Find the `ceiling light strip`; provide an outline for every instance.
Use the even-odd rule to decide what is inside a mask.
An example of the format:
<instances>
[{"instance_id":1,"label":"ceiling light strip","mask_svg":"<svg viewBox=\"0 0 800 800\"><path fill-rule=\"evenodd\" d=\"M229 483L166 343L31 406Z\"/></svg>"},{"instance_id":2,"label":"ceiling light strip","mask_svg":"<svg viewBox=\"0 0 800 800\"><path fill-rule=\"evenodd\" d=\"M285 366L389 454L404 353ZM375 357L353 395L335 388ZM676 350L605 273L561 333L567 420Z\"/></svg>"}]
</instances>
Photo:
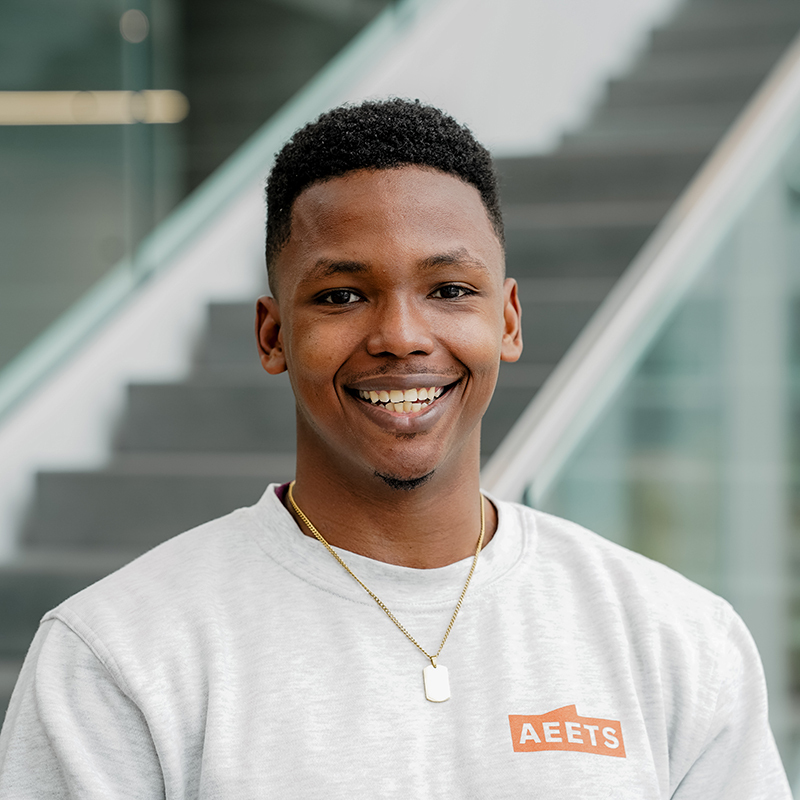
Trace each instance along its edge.
<instances>
[{"instance_id":1,"label":"ceiling light strip","mask_svg":"<svg viewBox=\"0 0 800 800\"><path fill-rule=\"evenodd\" d=\"M76 91L0 92L0 125L110 125L142 123L169 124L180 122L187 116L189 108L188 100L181 92L173 90L148 90L140 92L126 91Z\"/></svg>"}]
</instances>

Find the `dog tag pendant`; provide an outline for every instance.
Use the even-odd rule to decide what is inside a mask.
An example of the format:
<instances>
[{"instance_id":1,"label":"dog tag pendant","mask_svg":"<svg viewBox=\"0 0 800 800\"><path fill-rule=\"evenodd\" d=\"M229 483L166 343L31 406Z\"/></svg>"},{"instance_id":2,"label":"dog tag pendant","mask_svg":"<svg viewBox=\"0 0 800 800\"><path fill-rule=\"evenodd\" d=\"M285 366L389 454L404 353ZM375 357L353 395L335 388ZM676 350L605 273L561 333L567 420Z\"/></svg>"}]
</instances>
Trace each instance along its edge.
<instances>
[{"instance_id":1,"label":"dog tag pendant","mask_svg":"<svg viewBox=\"0 0 800 800\"><path fill-rule=\"evenodd\" d=\"M448 672L447 667L440 665L436 665L435 667L433 663L425 667L423 671L425 694L428 701L435 702L443 702L450 699L450 689Z\"/></svg>"}]
</instances>

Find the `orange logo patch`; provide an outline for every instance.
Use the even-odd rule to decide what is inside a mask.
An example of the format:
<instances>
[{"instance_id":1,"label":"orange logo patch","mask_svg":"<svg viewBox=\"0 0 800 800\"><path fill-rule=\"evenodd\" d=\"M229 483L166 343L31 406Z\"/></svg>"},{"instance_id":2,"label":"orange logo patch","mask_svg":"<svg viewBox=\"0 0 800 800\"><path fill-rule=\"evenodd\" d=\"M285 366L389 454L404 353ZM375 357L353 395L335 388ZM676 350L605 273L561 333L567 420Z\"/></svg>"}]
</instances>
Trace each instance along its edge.
<instances>
[{"instance_id":1,"label":"orange logo patch","mask_svg":"<svg viewBox=\"0 0 800 800\"><path fill-rule=\"evenodd\" d=\"M626 757L620 721L582 717L577 714L575 705L560 708L539 716L517 715L508 715L514 751L518 752L563 751L582 752L624 758Z\"/></svg>"}]
</instances>

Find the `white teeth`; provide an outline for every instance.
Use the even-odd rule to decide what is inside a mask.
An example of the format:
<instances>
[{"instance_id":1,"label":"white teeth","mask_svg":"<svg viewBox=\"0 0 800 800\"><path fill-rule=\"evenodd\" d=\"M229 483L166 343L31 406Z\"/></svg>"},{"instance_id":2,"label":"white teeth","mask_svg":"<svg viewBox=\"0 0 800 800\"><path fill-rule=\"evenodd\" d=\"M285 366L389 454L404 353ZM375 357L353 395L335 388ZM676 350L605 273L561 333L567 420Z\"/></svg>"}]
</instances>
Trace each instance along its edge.
<instances>
[{"instance_id":1,"label":"white teeth","mask_svg":"<svg viewBox=\"0 0 800 800\"><path fill-rule=\"evenodd\" d=\"M430 387L426 388L414 388L406 390L358 390L358 397L375 405L379 405L399 413L412 413L420 410L435 399L441 396L444 391L442 387Z\"/></svg>"}]
</instances>

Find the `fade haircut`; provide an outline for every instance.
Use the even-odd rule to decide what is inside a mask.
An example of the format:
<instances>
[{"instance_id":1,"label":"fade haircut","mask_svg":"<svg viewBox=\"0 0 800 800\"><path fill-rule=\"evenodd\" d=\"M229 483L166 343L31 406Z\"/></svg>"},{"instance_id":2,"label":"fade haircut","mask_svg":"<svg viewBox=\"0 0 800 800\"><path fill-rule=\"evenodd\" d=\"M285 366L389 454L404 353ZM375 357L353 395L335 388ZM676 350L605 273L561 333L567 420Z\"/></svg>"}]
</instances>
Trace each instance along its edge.
<instances>
[{"instance_id":1,"label":"fade haircut","mask_svg":"<svg viewBox=\"0 0 800 800\"><path fill-rule=\"evenodd\" d=\"M475 139L470 130L437 108L414 101L394 98L380 101L367 101L357 105L344 105L327 112L295 133L278 154L268 177L266 192L267 206L266 259L271 290L275 292L274 266L277 256L290 238L293 201L308 187L355 170L376 170L395 169L410 165L432 168L456 177L477 188L499 242L504 245L504 233L496 177L489 152Z\"/></svg>"}]
</instances>

